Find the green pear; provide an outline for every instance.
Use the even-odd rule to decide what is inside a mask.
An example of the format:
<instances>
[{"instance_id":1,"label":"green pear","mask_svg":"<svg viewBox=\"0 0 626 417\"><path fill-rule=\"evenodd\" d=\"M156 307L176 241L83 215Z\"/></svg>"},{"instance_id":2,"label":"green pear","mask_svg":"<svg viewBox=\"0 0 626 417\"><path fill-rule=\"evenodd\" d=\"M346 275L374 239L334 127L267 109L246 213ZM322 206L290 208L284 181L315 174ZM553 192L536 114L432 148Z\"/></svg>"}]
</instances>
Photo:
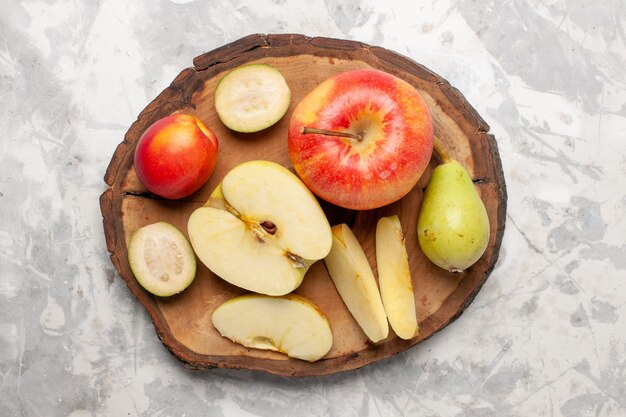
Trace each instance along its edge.
<instances>
[{"instance_id":1,"label":"green pear","mask_svg":"<svg viewBox=\"0 0 626 417\"><path fill-rule=\"evenodd\" d=\"M425 255L435 264L451 272L460 272L472 265L482 256L488 244L490 232L489 221L485 207L466 169L458 161L444 159L444 163L435 168L428 184L420 210L417 227L418 237L420 246Z\"/></svg>"}]
</instances>

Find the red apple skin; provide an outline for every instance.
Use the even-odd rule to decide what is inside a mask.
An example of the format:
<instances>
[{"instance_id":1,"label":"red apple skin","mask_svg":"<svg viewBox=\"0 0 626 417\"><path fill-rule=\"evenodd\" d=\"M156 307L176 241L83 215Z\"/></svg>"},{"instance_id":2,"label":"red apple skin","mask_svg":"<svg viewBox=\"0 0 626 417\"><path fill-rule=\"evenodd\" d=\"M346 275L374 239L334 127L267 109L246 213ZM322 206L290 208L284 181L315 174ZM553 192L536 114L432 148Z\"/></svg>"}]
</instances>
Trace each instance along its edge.
<instances>
[{"instance_id":1,"label":"red apple skin","mask_svg":"<svg viewBox=\"0 0 626 417\"><path fill-rule=\"evenodd\" d=\"M204 123L192 115L184 114L176 114L162 118L150 126L143 134L139 140L134 154L134 166L139 179L149 191L167 199L178 199L186 197L198 190L208 180L216 165L219 146L216 136L208 129Z\"/></svg>"},{"instance_id":2,"label":"red apple skin","mask_svg":"<svg viewBox=\"0 0 626 417\"><path fill-rule=\"evenodd\" d=\"M306 185L319 197L331 203L348 209L361 210L374 209L397 201L409 192L416 184L429 162L433 149L433 125L430 112L424 100L417 90L406 82L388 73L371 69L361 69L344 72L325 80L313 90L298 104L291 118L288 136L289 152L292 163L297 173ZM303 127L362 134L363 140L319 134L303 133Z\"/></svg>"}]
</instances>

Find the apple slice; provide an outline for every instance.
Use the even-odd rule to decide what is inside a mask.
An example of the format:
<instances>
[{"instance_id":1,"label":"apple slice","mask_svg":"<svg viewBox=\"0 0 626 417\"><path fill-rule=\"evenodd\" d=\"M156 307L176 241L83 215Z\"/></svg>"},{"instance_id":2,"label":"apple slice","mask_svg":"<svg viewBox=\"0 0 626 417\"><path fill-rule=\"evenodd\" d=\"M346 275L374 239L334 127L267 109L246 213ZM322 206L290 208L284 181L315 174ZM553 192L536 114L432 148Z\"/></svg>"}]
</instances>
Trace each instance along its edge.
<instances>
[{"instance_id":1,"label":"apple slice","mask_svg":"<svg viewBox=\"0 0 626 417\"><path fill-rule=\"evenodd\" d=\"M407 251L400 221L397 215L380 218L376 229L376 257L381 298L390 324L395 333L402 339L411 339L419 333L419 329L416 316L415 302Z\"/></svg>"},{"instance_id":2,"label":"apple slice","mask_svg":"<svg viewBox=\"0 0 626 417\"><path fill-rule=\"evenodd\" d=\"M325 315L309 300L303 297L292 294L280 297L273 297L256 294L248 294L231 299L220 305L213 313L212 320L214 326L222 336L247 347L277 351L285 354L291 357L313 362L323 357L331 349L333 342L333 336L329 322Z\"/></svg>"},{"instance_id":3,"label":"apple slice","mask_svg":"<svg viewBox=\"0 0 626 417\"><path fill-rule=\"evenodd\" d=\"M325 263L335 286L344 303L366 335L373 342L377 342L386 338L388 334L388 328L387 319L375 278L367 258L360 244L349 227L343 223L332 227L333 242L331 251L325 259Z\"/></svg>"},{"instance_id":4,"label":"apple slice","mask_svg":"<svg viewBox=\"0 0 626 417\"><path fill-rule=\"evenodd\" d=\"M201 261L215 274L234 285L255 292L270 295L284 295L298 287L311 264L327 255L332 245L331 229L326 217L315 197L296 176L284 167L270 161L248 161L237 166L227 173L222 182L212 194L206 205L193 211L188 222L188 231L193 248Z\"/></svg>"},{"instance_id":5,"label":"apple slice","mask_svg":"<svg viewBox=\"0 0 626 417\"><path fill-rule=\"evenodd\" d=\"M193 250L183 233L174 226L165 222L159 222L142 227L134 232L130 239L128 249L128 257L131 269L140 285L152 294L163 297L174 295L186 289L195 278L196 268L196 260Z\"/></svg>"},{"instance_id":6,"label":"apple slice","mask_svg":"<svg viewBox=\"0 0 626 417\"><path fill-rule=\"evenodd\" d=\"M215 107L221 121L232 130L240 132L256 132L271 126L281 119L288 109L291 99L291 92L282 74L275 67L265 64L253 64L239 67L230 72L220 80L215 91Z\"/></svg>"}]
</instances>

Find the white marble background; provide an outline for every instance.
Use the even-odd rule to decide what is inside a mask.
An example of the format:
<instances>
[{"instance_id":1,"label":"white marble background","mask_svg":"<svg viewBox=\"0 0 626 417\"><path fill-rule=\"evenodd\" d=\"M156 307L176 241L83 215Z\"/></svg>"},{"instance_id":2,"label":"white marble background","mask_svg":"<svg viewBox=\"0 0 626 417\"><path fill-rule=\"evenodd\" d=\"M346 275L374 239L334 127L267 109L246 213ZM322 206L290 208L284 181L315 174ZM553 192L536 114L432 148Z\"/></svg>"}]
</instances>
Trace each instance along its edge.
<instances>
[{"instance_id":1,"label":"white marble background","mask_svg":"<svg viewBox=\"0 0 626 417\"><path fill-rule=\"evenodd\" d=\"M0 17L0 334L0 416L265 416L288 415L343 416L626 416L626 406L626 4L624 0L598 1L528 0L420 1L172 0L2 0ZM113 151L139 112L197 55L251 33L299 33L352 39L392 49L428 66L459 88L490 125L498 140L509 192L507 226L499 263L478 296L460 319L425 343L391 359L348 373L327 377L292 380L244 371L193 372L182 367L160 344L147 315L112 268L105 246L97 197L104 191L103 175Z\"/></svg>"}]
</instances>

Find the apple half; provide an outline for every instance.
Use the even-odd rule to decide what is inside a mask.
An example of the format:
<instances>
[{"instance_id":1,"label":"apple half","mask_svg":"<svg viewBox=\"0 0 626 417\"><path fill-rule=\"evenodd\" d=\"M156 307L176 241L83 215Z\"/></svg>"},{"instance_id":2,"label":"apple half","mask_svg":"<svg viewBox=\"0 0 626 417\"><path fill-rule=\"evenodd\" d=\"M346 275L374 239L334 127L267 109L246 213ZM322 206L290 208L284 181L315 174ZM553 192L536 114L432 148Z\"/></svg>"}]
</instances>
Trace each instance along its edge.
<instances>
[{"instance_id":1,"label":"apple half","mask_svg":"<svg viewBox=\"0 0 626 417\"><path fill-rule=\"evenodd\" d=\"M300 285L307 270L316 261L325 257L332 247L332 235L328 220L314 196L295 174L278 164L268 161L249 161L238 165L228 172L205 205L192 213L188 222L188 232L192 246L199 259L214 273L229 283L250 291L268 295L283 295L292 291Z\"/></svg>"},{"instance_id":2,"label":"apple half","mask_svg":"<svg viewBox=\"0 0 626 417\"><path fill-rule=\"evenodd\" d=\"M212 321L214 326L222 336L247 347L281 352L290 357L313 362L321 358L329 352L333 343L333 337L330 324L327 318L313 302L301 296L291 294L280 297L274 297L257 294L247 294L229 300L219 306L212 315Z\"/></svg>"},{"instance_id":3,"label":"apple half","mask_svg":"<svg viewBox=\"0 0 626 417\"><path fill-rule=\"evenodd\" d=\"M380 218L376 228L376 255L379 285L382 301L390 324L395 333L402 339L411 339L419 333L419 329L416 316L415 302L407 251L400 221L397 215Z\"/></svg>"},{"instance_id":4,"label":"apple half","mask_svg":"<svg viewBox=\"0 0 626 417\"><path fill-rule=\"evenodd\" d=\"M382 302L380 293L374 276L368 260L360 244L349 227L345 224L340 224L332 227L333 241L332 248L325 261L330 276L342 300L367 337L373 342L378 342L388 337L388 328L387 317Z\"/></svg>"}]
</instances>

